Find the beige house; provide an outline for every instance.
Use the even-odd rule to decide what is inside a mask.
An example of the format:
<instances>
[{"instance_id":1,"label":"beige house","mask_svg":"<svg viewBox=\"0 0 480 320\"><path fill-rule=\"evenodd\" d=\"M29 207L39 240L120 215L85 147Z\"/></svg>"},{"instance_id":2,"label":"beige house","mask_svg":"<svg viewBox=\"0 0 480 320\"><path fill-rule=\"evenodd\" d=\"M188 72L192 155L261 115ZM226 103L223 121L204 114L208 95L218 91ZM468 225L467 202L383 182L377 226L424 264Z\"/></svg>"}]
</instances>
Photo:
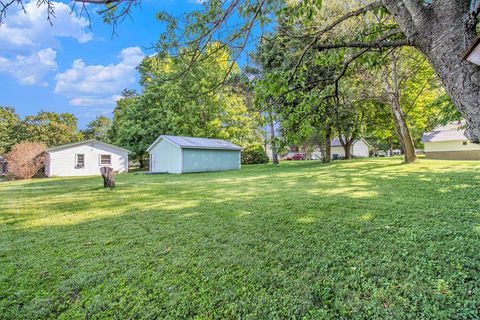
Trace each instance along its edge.
<instances>
[{"instance_id":1,"label":"beige house","mask_svg":"<svg viewBox=\"0 0 480 320\"><path fill-rule=\"evenodd\" d=\"M427 132L423 134L422 141L425 147L425 152L426 158L431 159L458 160L480 160L480 145L472 143L466 138L465 133L464 124L460 123L451 123L445 126L435 128L432 132Z\"/></svg>"}]
</instances>

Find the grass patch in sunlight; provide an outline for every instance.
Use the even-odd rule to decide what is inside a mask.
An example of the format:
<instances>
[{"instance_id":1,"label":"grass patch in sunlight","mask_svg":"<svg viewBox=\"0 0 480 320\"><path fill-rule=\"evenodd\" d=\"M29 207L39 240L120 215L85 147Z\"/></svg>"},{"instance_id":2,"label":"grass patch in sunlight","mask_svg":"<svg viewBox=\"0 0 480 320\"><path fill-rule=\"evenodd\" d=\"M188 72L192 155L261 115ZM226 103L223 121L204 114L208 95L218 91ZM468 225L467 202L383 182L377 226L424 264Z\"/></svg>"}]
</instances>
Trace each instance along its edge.
<instances>
[{"instance_id":1,"label":"grass patch in sunlight","mask_svg":"<svg viewBox=\"0 0 480 320\"><path fill-rule=\"evenodd\" d=\"M282 163L277 169L270 165L245 166L241 171L176 175L149 175L133 173L116 176L117 189L103 190L101 177L39 179L28 181L2 182L0 188L0 319L38 318L183 318L216 319L232 318L275 319L297 318L308 319L396 319L477 318L480 310L480 228L479 175L480 163L420 160L414 165L402 165L399 158L339 161L327 166L314 161Z\"/></svg>"}]
</instances>

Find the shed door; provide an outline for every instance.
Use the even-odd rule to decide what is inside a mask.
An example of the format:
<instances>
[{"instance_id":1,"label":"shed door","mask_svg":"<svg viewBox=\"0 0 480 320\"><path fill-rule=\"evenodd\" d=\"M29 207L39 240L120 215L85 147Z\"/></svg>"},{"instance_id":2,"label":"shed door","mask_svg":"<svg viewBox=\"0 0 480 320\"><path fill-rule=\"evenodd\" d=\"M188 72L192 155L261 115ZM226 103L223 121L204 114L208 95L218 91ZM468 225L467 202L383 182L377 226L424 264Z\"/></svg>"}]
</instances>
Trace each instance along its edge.
<instances>
[{"instance_id":1,"label":"shed door","mask_svg":"<svg viewBox=\"0 0 480 320\"><path fill-rule=\"evenodd\" d=\"M154 154L152 153L150 153L149 158L149 164L150 172L154 172Z\"/></svg>"}]
</instances>

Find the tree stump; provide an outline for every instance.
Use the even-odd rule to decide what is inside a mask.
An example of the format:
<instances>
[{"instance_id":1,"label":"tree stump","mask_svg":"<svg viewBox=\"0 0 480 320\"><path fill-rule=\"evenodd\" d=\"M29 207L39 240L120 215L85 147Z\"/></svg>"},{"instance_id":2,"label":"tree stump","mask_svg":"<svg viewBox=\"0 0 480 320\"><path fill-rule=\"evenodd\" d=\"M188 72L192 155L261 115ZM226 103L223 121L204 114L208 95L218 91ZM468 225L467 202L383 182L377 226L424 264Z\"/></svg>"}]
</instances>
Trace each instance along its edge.
<instances>
[{"instance_id":1,"label":"tree stump","mask_svg":"<svg viewBox=\"0 0 480 320\"><path fill-rule=\"evenodd\" d=\"M103 167L99 169L101 170L100 171L104 181L104 188L113 188L115 187L115 183L113 173L113 168L109 167Z\"/></svg>"}]
</instances>

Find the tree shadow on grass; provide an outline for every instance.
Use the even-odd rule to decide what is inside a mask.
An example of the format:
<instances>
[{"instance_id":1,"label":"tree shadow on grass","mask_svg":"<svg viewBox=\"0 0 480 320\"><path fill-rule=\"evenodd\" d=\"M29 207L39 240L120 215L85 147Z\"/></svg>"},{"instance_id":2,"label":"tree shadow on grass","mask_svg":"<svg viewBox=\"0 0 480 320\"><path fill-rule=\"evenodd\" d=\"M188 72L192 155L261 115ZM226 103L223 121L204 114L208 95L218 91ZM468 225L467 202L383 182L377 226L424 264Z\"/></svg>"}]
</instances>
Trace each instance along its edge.
<instances>
[{"instance_id":1,"label":"tree shadow on grass","mask_svg":"<svg viewBox=\"0 0 480 320\"><path fill-rule=\"evenodd\" d=\"M0 235L0 311L6 318L47 317L107 317L114 314L122 318L187 318L191 317L220 318L246 317L263 318L389 318L452 316L478 310L477 292L480 285L480 263L478 226L480 208L475 200L480 180L471 178L475 172L468 168L454 172L429 172L388 162L352 162L325 166L314 163L290 164L281 170L248 168L244 171L188 175L136 176L118 176L118 189L111 191L98 190L98 179L62 180L54 187L47 181L20 184L21 192L11 195L12 188L0 189L0 199L7 200L0 208L2 231Z\"/></svg>"}]
</instances>

